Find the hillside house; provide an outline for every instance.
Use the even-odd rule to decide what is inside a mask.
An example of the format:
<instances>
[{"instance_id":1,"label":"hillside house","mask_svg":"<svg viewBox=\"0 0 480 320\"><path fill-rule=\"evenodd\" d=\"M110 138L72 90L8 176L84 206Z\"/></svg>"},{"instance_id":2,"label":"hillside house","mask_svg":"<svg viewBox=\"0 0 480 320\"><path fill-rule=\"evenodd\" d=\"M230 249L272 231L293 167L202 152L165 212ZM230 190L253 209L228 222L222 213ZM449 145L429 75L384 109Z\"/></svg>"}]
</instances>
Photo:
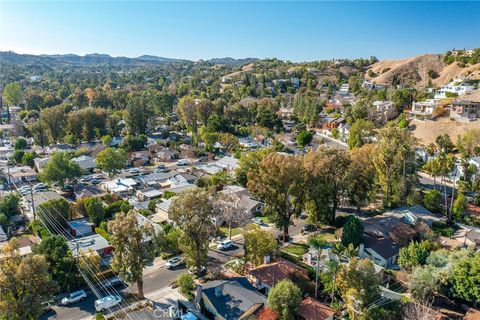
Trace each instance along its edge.
<instances>
[{"instance_id":1,"label":"hillside house","mask_svg":"<svg viewBox=\"0 0 480 320\"><path fill-rule=\"evenodd\" d=\"M371 259L373 263L377 265L388 269L394 267L396 263L399 252L399 248L395 242L388 237L375 237L365 234L364 233L363 239L363 243L360 244L358 253L361 258L366 258Z\"/></svg>"},{"instance_id":2,"label":"hillside house","mask_svg":"<svg viewBox=\"0 0 480 320\"><path fill-rule=\"evenodd\" d=\"M450 110L450 118L459 121L471 121L475 120L480 119L480 102L477 102L465 100L455 100L452 104Z\"/></svg>"},{"instance_id":3,"label":"hillside house","mask_svg":"<svg viewBox=\"0 0 480 320\"><path fill-rule=\"evenodd\" d=\"M298 315L299 319L304 320L333 320L335 315L335 310L331 308L327 305L320 302L311 297L306 297L308 298L303 299L300 304L298 308Z\"/></svg>"},{"instance_id":4,"label":"hillside house","mask_svg":"<svg viewBox=\"0 0 480 320\"><path fill-rule=\"evenodd\" d=\"M474 89L473 85L463 82L463 80L455 79L455 80L447 84L442 86L440 89L435 92L434 99L438 100L439 99L443 99L451 97L449 96L451 95L456 96L460 96L472 91Z\"/></svg>"},{"instance_id":5,"label":"hillside house","mask_svg":"<svg viewBox=\"0 0 480 320\"><path fill-rule=\"evenodd\" d=\"M431 99L426 100L418 102L413 102L412 105L411 114L415 116L426 117L430 117L434 114L433 113L437 106L435 100Z\"/></svg>"},{"instance_id":6,"label":"hillside house","mask_svg":"<svg viewBox=\"0 0 480 320\"><path fill-rule=\"evenodd\" d=\"M96 163L94 159L92 157L85 155L83 155L72 159L73 162L79 165L80 169L85 172L93 172L93 171L96 167Z\"/></svg>"}]
</instances>

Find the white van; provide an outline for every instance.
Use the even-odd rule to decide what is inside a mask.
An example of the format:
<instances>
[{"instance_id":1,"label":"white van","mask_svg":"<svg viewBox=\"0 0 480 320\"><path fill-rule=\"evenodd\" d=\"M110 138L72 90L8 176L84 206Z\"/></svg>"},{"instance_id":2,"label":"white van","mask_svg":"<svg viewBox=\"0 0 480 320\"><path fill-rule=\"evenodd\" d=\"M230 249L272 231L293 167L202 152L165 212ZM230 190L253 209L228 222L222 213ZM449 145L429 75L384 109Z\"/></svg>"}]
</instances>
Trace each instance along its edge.
<instances>
[{"instance_id":1,"label":"white van","mask_svg":"<svg viewBox=\"0 0 480 320\"><path fill-rule=\"evenodd\" d=\"M102 312L113 307L117 306L122 300L120 296L116 295L110 295L105 297L104 297L95 301L95 308L97 312Z\"/></svg>"}]
</instances>

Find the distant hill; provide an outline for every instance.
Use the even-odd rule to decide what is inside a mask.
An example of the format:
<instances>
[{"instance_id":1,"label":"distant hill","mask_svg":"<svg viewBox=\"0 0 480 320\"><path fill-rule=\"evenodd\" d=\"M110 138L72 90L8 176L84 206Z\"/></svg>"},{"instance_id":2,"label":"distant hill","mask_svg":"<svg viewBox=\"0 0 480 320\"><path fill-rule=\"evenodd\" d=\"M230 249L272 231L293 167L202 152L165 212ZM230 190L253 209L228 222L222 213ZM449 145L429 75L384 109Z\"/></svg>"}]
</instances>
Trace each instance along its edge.
<instances>
[{"instance_id":1,"label":"distant hill","mask_svg":"<svg viewBox=\"0 0 480 320\"><path fill-rule=\"evenodd\" d=\"M230 57L227 57L223 58L213 58L206 61L212 63L217 64L221 64L233 66L241 66L254 62L258 61L260 59L255 58L251 58L235 59Z\"/></svg>"},{"instance_id":2,"label":"distant hill","mask_svg":"<svg viewBox=\"0 0 480 320\"><path fill-rule=\"evenodd\" d=\"M113 57L109 55L96 53L91 54L87 54L83 56L72 54L58 54L48 55L44 54L40 55L18 54L14 52L8 51L6 52L0 52L0 61L9 63L28 64L47 64L56 62L59 63L86 65L98 65L102 64L115 65L128 65L133 66L138 65L159 64L181 62L191 62L188 60L162 57L151 55L143 55L135 58L123 57ZM234 66L240 66L259 60L254 58L236 59L228 57L226 58L218 58L207 60L209 62L215 64L224 64Z\"/></svg>"},{"instance_id":3,"label":"distant hill","mask_svg":"<svg viewBox=\"0 0 480 320\"><path fill-rule=\"evenodd\" d=\"M389 84L396 83L408 85L412 85L418 87L423 87L427 85L430 78L432 83L439 86L445 84L458 77L468 77L472 79L480 79L480 64L469 65L463 68L458 65L458 62L454 62L448 65L444 63L442 54L426 54L398 60L388 60L380 61L372 65L370 69L375 75L371 76L368 71L366 77L376 83L381 84Z\"/></svg>"},{"instance_id":4,"label":"distant hill","mask_svg":"<svg viewBox=\"0 0 480 320\"><path fill-rule=\"evenodd\" d=\"M109 55L95 53L82 56L71 54L38 55L20 54L9 51L7 52L0 52L0 61L5 62L23 64L39 64L43 63L47 64L54 63L59 63L83 65L98 65L102 64L115 65L128 65L133 66L137 65L158 64L166 63L187 61L187 60L150 56L144 56L136 58L120 57L113 57Z\"/></svg>"}]
</instances>

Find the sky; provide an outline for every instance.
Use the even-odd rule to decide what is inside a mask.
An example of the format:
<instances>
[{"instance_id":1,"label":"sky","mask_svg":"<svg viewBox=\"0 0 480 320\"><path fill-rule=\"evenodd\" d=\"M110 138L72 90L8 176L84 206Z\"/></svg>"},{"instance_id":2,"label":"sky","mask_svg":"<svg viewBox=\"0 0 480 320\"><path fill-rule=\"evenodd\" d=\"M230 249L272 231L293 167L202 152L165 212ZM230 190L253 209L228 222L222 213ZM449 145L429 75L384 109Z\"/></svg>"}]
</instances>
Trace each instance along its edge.
<instances>
[{"instance_id":1,"label":"sky","mask_svg":"<svg viewBox=\"0 0 480 320\"><path fill-rule=\"evenodd\" d=\"M129 1L32 1L10 1L0 0L0 51L12 51L31 54L104 53L114 56L134 57L146 54L195 60L219 57L235 57L276 58L300 62L320 59L370 57L375 56L380 59L396 59L426 53L442 53L450 49L480 47L480 2L440 1L388 2L344 1L331 2L321 1L300 2L276 1L238 2L228 1L203 2Z\"/></svg>"}]
</instances>

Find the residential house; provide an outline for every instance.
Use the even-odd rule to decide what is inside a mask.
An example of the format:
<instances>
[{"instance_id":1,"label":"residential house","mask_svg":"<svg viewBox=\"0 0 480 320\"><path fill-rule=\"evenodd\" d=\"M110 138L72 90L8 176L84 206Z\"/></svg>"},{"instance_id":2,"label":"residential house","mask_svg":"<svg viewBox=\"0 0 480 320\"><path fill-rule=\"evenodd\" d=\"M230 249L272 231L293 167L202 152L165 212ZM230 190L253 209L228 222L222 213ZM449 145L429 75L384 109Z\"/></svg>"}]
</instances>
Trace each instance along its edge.
<instances>
[{"instance_id":1,"label":"residential house","mask_svg":"<svg viewBox=\"0 0 480 320\"><path fill-rule=\"evenodd\" d=\"M88 234L85 234L71 240L69 240L67 244L72 252L72 256L76 258L78 254L88 254L92 252L95 252L101 256L105 256L112 252L113 248L105 238L98 234L92 233Z\"/></svg>"},{"instance_id":2,"label":"residential house","mask_svg":"<svg viewBox=\"0 0 480 320\"><path fill-rule=\"evenodd\" d=\"M96 167L96 163L94 159L92 157L85 155L83 155L72 159L73 162L79 165L80 169L85 172L93 172L93 171Z\"/></svg>"},{"instance_id":3,"label":"residential house","mask_svg":"<svg viewBox=\"0 0 480 320\"><path fill-rule=\"evenodd\" d=\"M129 162L131 166L137 167L147 165L150 163L150 152L147 150L144 150L140 151L132 152L129 157Z\"/></svg>"},{"instance_id":4,"label":"residential house","mask_svg":"<svg viewBox=\"0 0 480 320\"><path fill-rule=\"evenodd\" d=\"M92 197L101 197L105 195L106 194L105 190L102 189L94 185L75 184L74 187L74 194L77 200L80 199Z\"/></svg>"},{"instance_id":5,"label":"residential house","mask_svg":"<svg viewBox=\"0 0 480 320\"><path fill-rule=\"evenodd\" d=\"M19 167L10 167L9 169L5 168L3 170L4 175L6 176L10 175L10 180L11 178L12 183L16 184L24 182L29 182L36 181L37 179L37 173L33 169L28 166L21 166Z\"/></svg>"},{"instance_id":6,"label":"residential house","mask_svg":"<svg viewBox=\"0 0 480 320\"><path fill-rule=\"evenodd\" d=\"M46 153L49 154L55 153L58 152L74 152L77 150L66 144L55 144L57 145L52 145L47 147L46 149Z\"/></svg>"},{"instance_id":7,"label":"residential house","mask_svg":"<svg viewBox=\"0 0 480 320\"><path fill-rule=\"evenodd\" d=\"M163 192L160 190L152 188L149 188L145 189L139 190L136 192L136 196L139 201L150 201L161 196Z\"/></svg>"},{"instance_id":8,"label":"residential house","mask_svg":"<svg viewBox=\"0 0 480 320\"><path fill-rule=\"evenodd\" d=\"M155 234L159 234L162 230L162 227L148 218L140 214L136 215L137 220L137 224L141 227L143 227L152 226ZM142 242L144 243L152 241L154 238L154 236L148 236L144 235Z\"/></svg>"},{"instance_id":9,"label":"residential house","mask_svg":"<svg viewBox=\"0 0 480 320\"><path fill-rule=\"evenodd\" d=\"M299 319L304 320L333 320L335 315L335 310L331 308L327 305L320 302L316 300L311 297L307 297L301 301L298 310L298 315Z\"/></svg>"},{"instance_id":10,"label":"residential house","mask_svg":"<svg viewBox=\"0 0 480 320\"><path fill-rule=\"evenodd\" d=\"M473 91L474 88L473 85L466 83L461 79L456 79L451 82L447 84L442 86L440 89L435 92L434 99L442 99L449 98L453 96L458 96L463 95L469 92Z\"/></svg>"},{"instance_id":11,"label":"residential house","mask_svg":"<svg viewBox=\"0 0 480 320\"><path fill-rule=\"evenodd\" d=\"M400 212L403 216L402 222L412 225L415 225L419 220L425 222L431 229L434 223L445 222L446 218L443 216L434 214L427 209L421 205L418 205L406 208L404 207L393 210L395 212Z\"/></svg>"},{"instance_id":12,"label":"residential house","mask_svg":"<svg viewBox=\"0 0 480 320\"><path fill-rule=\"evenodd\" d=\"M165 223L170 221L169 216L169 210L173 200L173 198L170 198L162 202L157 202L155 206L155 213L151 216L150 217L153 222L158 223Z\"/></svg>"},{"instance_id":13,"label":"residential house","mask_svg":"<svg viewBox=\"0 0 480 320\"><path fill-rule=\"evenodd\" d=\"M340 86L339 93L341 96L345 96L348 95L349 91L349 84L347 83L348 84L343 84Z\"/></svg>"},{"instance_id":14,"label":"residential house","mask_svg":"<svg viewBox=\"0 0 480 320\"><path fill-rule=\"evenodd\" d=\"M165 147L161 147L158 151L155 156L155 161L162 162L167 161L171 161L179 158L179 154L178 152Z\"/></svg>"},{"instance_id":15,"label":"residential house","mask_svg":"<svg viewBox=\"0 0 480 320\"><path fill-rule=\"evenodd\" d=\"M207 316L212 319L225 320L248 319L261 311L266 304L266 297L260 294L250 283L246 277L236 277L222 280L217 280L208 282L199 289L201 298L205 307Z\"/></svg>"},{"instance_id":16,"label":"residential house","mask_svg":"<svg viewBox=\"0 0 480 320\"><path fill-rule=\"evenodd\" d=\"M361 258L366 258L371 259L373 263L382 267L387 268L391 268L395 266L399 252L399 248L395 242L389 237L375 237L364 233L363 239L363 243L360 244L358 253Z\"/></svg>"},{"instance_id":17,"label":"residential house","mask_svg":"<svg viewBox=\"0 0 480 320\"><path fill-rule=\"evenodd\" d=\"M134 179L128 178L118 178L116 179L102 182L100 185L102 188L108 192L113 193L124 196L124 195L128 195L133 193L137 184L137 183Z\"/></svg>"},{"instance_id":18,"label":"residential house","mask_svg":"<svg viewBox=\"0 0 480 320\"><path fill-rule=\"evenodd\" d=\"M282 258L280 258L276 261L271 263L261 265L255 268L248 271L248 277L255 287L260 291L268 295L269 290L279 282L279 281L287 279L292 279L292 277L302 277L309 281L309 276L308 271L289 261Z\"/></svg>"},{"instance_id":19,"label":"residential house","mask_svg":"<svg viewBox=\"0 0 480 320\"><path fill-rule=\"evenodd\" d=\"M414 102L412 104L411 114L415 116L426 117L430 117L434 114L433 113L437 106L436 102L432 99L429 99L424 101Z\"/></svg>"},{"instance_id":20,"label":"residential house","mask_svg":"<svg viewBox=\"0 0 480 320\"><path fill-rule=\"evenodd\" d=\"M67 222L70 232L73 237L81 237L81 236L90 234L95 231L94 230L95 225L91 222L90 222L88 218L81 218L79 219L71 220Z\"/></svg>"},{"instance_id":21,"label":"residential house","mask_svg":"<svg viewBox=\"0 0 480 320\"><path fill-rule=\"evenodd\" d=\"M240 186L230 185L232 186L225 186L221 192L225 194L231 194L236 195L239 199L238 205L252 216L260 212L263 207L263 203L260 202L252 198L252 196L249 191L245 188Z\"/></svg>"},{"instance_id":22,"label":"residential house","mask_svg":"<svg viewBox=\"0 0 480 320\"><path fill-rule=\"evenodd\" d=\"M452 102L450 113L450 118L454 119L458 121L471 121L475 120L480 119L480 102L477 102L465 100L456 100Z\"/></svg>"},{"instance_id":23,"label":"residential house","mask_svg":"<svg viewBox=\"0 0 480 320\"><path fill-rule=\"evenodd\" d=\"M43 169L49 161L50 157L46 157L42 158L35 158L34 161L34 167L37 171L37 172L41 173Z\"/></svg>"},{"instance_id":24,"label":"residential house","mask_svg":"<svg viewBox=\"0 0 480 320\"><path fill-rule=\"evenodd\" d=\"M386 120L390 120L397 116L398 112L394 106L392 101L375 101L374 100L373 105L375 108L377 115L381 116L382 118Z\"/></svg>"}]
</instances>

